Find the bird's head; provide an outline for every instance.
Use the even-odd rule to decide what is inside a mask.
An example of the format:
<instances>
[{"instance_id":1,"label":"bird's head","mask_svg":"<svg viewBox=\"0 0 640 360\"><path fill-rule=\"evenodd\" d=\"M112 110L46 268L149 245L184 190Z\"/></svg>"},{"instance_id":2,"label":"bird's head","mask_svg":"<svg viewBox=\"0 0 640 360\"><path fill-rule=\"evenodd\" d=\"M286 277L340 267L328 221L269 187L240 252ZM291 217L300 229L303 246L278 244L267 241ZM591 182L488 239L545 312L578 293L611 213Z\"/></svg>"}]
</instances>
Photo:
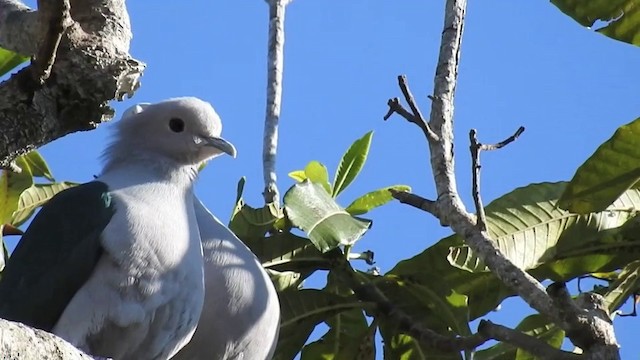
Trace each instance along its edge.
<instances>
[{"instance_id":1,"label":"bird's head","mask_svg":"<svg viewBox=\"0 0 640 360\"><path fill-rule=\"evenodd\" d=\"M115 130L115 140L107 150L105 155L107 159L120 148L130 153L134 158L137 154L149 157L153 156L172 160L181 165L196 165L223 153L236 157L236 149L231 143L221 137L222 124L220 118L209 103L194 97L184 97L166 100L155 104L138 104L128 109L122 117ZM120 157L127 154L119 154Z\"/></svg>"}]
</instances>

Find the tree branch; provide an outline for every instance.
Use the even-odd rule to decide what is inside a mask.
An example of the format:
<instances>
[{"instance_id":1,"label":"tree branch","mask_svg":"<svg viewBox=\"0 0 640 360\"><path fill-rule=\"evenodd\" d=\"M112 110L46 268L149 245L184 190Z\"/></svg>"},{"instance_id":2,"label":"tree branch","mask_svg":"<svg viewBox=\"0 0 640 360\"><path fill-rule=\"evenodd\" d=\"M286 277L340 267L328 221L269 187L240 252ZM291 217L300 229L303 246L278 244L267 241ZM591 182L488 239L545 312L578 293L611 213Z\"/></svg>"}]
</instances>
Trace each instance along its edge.
<instances>
[{"instance_id":1,"label":"tree branch","mask_svg":"<svg viewBox=\"0 0 640 360\"><path fill-rule=\"evenodd\" d=\"M263 174L265 185L263 193L266 204L279 201L279 195L277 187L276 162L278 139L278 126L281 108L282 92L282 81L284 61L284 46L285 34L284 30L285 12L286 6L293 0L266 0L269 5L269 26L268 59L267 101L263 145Z\"/></svg>"},{"instance_id":2,"label":"tree branch","mask_svg":"<svg viewBox=\"0 0 640 360\"><path fill-rule=\"evenodd\" d=\"M337 272L341 275L341 279L346 282L360 301L375 304L377 311L399 327L400 331L409 335L426 347L440 350L446 352L457 352L465 350L472 350L485 343L489 338L483 334L478 333L468 336L451 336L443 335L432 330L415 321L414 318L408 315L401 309L390 301L380 289L372 282L357 273L344 258L337 258L331 269Z\"/></svg>"},{"instance_id":3,"label":"tree branch","mask_svg":"<svg viewBox=\"0 0 640 360\"><path fill-rule=\"evenodd\" d=\"M500 149L514 141L524 132L524 127L521 126L512 136L496 144L481 144L477 138L477 131L474 129L470 130L469 136L470 140L470 147L472 162L472 194L476 210L477 218L477 225L480 231L486 231L487 229L485 212L480 193L480 172L481 168L480 161L480 153L483 149L487 151Z\"/></svg>"},{"instance_id":4,"label":"tree branch","mask_svg":"<svg viewBox=\"0 0 640 360\"><path fill-rule=\"evenodd\" d=\"M18 50L25 55L34 55L38 50L38 44L44 44L40 57L30 66L21 70L0 85L0 168L7 168L15 157L75 131L94 129L98 124L111 118L114 113L107 103L114 98L120 100L126 95L131 96L138 87L144 64L130 57L128 53L131 34L129 19L123 0L70 0L72 19L68 20L60 11L65 3L45 7L33 13L23 5L17 5L15 1L0 0L0 20L5 17L8 21L4 23L0 21L0 44L12 50ZM25 29L26 24L19 23L16 19L34 22L33 14L39 18L52 20L56 28L62 23L63 33L56 50L57 33L50 43L40 36L33 38L38 32L31 31L28 39L20 37L16 43L6 34L14 34ZM55 62L51 68L51 75L42 86L35 82L32 73L47 79L46 72L55 53ZM18 46L20 40L26 43ZM37 25L31 24L29 29Z\"/></svg>"},{"instance_id":5,"label":"tree branch","mask_svg":"<svg viewBox=\"0 0 640 360\"><path fill-rule=\"evenodd\" d=\"M551 360L573 360L582 359L581 355L563 351L551 346L546 342L518 331L501 325L495 324L490 321L482 320L479 325L478 332L483 334L489 338L513 345L530 353L542 359Z\"/></svg>"},{"instance_id":6,"label":"tree branch","mask_svg":"<svg viewBox=\"0 0 640 360\"><path fill-rule=\"evenodd\" d=\"M587 358L618 359L619 355L613 334L613 327L594 312L583 312L577 315L574 308L565 304L552 301L543 286L538 281L505 257L495 243L482 228L477 228L475 216L467 212L459 196L454 172L453 137L453 123L454 99L467 0L446 0L445 17L438 62L435 74L429 126L438 137L438 141L429 141L430 158L437 194L435 204L429 203L425 210L437 216L442 224L449 224L453 231L463 237L468 245L484 262L489 269L506 285L515 291L523 300L540 313L551 319L567 332L571 339L581 343L581 339L571 335L574 329L590 333L589 339L594 340L589 345L594 351ZM519 135L519 130L513 137L493 147L502 147ZM394 194L396 198L403 197L406 203L411 197L405 194ZM481 207L481 202L476 206ZM474 190L479 193L479 189Z\"/></svg>"},{"instance_id":7,"label":"tree branch","mask_svg":"<svg viewBox=\"0 0 640 360\"><path fill-rule=\"evenodd\" d=\"M16 0L0 0L0 47L26 56L30 55L34 55L38 48L38 42L40 34L39 15L28 7Z\"/></svg>"},{"instance_id":8,"label":"tree branch","mask_svg":"<svg viewBox=\"0 0 640 360\"><path fill-rule=\"evenodd\" d=\"M92 357L82 352L64 340L50 333L37 329L31 328L23 324L0 319L0 346L2 359L37 359L60 360L94 360Z\"/></svg>"}]
</instances>

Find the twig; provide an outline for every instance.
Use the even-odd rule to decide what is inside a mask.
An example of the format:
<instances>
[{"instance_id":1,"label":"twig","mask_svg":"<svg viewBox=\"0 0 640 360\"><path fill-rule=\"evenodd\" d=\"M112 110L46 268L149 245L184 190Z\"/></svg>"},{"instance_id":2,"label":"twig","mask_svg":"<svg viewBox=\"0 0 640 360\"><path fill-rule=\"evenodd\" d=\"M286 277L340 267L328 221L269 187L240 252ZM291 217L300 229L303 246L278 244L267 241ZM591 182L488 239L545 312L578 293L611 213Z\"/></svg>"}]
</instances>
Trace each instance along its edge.
<instances>
[{"instance_id":1,"label":"twig","mask_svg":"<svg viewBox=\"0 0 640 360\"><path fill-rule=\"evenodd\" d=\"M472 194L476 210L477 218L476 222L477 226L480 231L487 231L486 218L483 204L480 193L480 172L481 168L480 161L480 152L484 150L486 151L497 150L509 144L514 141L524 132L525 128L521 126L517 130L513 135L502 141L496 144L481 144L477 138L477 132L475 129L471 129L469 134L470 142L470 147L472 162Z\"/></svg>"},{"instance_id":2,"label":"twig","mask_svg":"<svg viewBox=\"0 0 640 360\"><path fill-rule=\"evenodd\" d=\"M576 360L581 358L581 355L561 350L553 347L546 342L513 329L497 324L487 320L482 320L478 327L478 332L483 334L489 338L513 345L530 353L541 359L554 360Z\"/></svg>"},{"instance_id":3,"label":"twig","mask_svg":"<svg viewBox=\"0 0 640 360\"><path fill-rule=\"evenodd\" d=\"M420 127L428 141L438 141L438 136L433 132L428 123L424 118L408 86L406 76L400 75L398 78L398 82L405 99L411 108L411 112L405 109L401 104L398 98L389 99L388 103L389 109L387 113L383 118L386 122L394 112L400 115L408 121L415 124Z\"/></svg>"},{"instance_id":4,"label":"twig","mask_svg":"<svg viewBox=\"0 0 640 360\"><path fill-rule=\"evenodd\" d=\"M478 141L477 137L477 133L475 129L471 129L469 134L470 142L470 147L472 162L472 194L474 201L477 216L476 221L477 226L480 231L487 231L486 218L483 204L480 193L480 171L481 167L480 162L480 154L482 146Z\"/></svg>"},{"instance_id":5,"label":"twig","mask_svg":"<svg viewBox=\"0 0 640 360\"><path fill-rule=\"evenodd\" d=\"M402 203L409 205L422 210L431 214L439 218L437 204L435 201L424 198L418 195L414 194L404 191L400 191L393 189L389 189L391 195Z\"/></svg>"},{"instance_id":6,"label":"twig","mask_svg":"<svg viewBox=\"0 0 640 360\"><path fill-rule=\"evenodd\" d=\"M52 68L55 62L56 54L61 40L71 21L69 0L39 0L38 3L39 14L43 28L42 42L31 68L33 80L37 87L41 87L50 76Z\"/></svg>"},{"instance_id":7,"label":"twig","mask_svg":"<svg viewBox=\"0 0 640 360\"><path fill-rule=\"evenodd\" d=\"M278 127L281 108L282 94L282 81L284 61L284 50L285 30L284 26L286 6L290 3L291 0L266 0L269 6L269 26L268 59L267 99L263 146L263 175L265 186L263 193L266 205L267 204L279 201L279 195L277 187L276 164L276 159L278 140Z\"/></svg>"}]
</instances>

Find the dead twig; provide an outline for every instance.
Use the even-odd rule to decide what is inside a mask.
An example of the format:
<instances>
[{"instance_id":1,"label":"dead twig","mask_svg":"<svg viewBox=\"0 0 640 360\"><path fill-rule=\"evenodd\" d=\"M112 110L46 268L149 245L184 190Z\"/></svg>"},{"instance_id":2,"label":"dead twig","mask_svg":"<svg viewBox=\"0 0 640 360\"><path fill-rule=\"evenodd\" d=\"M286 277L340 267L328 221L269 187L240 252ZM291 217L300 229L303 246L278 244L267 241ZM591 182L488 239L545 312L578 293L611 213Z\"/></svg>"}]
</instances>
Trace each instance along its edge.
<instances>
[{"instance_id":1,"label":"dead twig","mask_svg":"<svg viewBox=\"0 0 640 360\"><path fill-rule=\"evenodd\" d=\"M469 134L470 142L470 147L472 162L472 194L477 215L476 224L480 231L487 231L486 218L483 204L480 193L480 171L481 167L480 162L480 152L484 150L485 151L497 150L509 144L514 141L524 132L525 128L520 126L513 135L502 141L496 144L483 144L478 141L476 129L471 129Z\"/></svg>"},{"instance_id":2,"label":"dead twig","mask_svg":"<svg viewBox=\"0 0 640 360\"><path fill-rule=\"evenodd\" d=\"M415 99L409 88L405 74L398 76L398 83L403 95L411 110L411 113L402 106L398 98L391 98L388 102L389 109L383 120L387 120L394 112L400 115L408 121L415 124L420 127L428 141L438 141L439 138L436 134L430 127L428 123L425 119L416 103Z\"/></svg>"}]
</instances>

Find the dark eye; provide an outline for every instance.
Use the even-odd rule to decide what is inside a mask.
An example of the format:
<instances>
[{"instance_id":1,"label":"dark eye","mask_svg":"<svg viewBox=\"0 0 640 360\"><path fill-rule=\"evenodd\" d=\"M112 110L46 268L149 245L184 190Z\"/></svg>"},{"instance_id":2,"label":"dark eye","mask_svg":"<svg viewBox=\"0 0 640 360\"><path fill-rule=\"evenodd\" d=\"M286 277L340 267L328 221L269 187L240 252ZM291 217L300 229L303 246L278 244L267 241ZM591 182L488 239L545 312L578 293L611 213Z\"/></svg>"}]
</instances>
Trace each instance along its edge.
<instances>
[{"instance_id":1,"label":"dark eye","mask_svg":"<svg viewBox=\"0 0 640 360\"><path fill-rule=\"evenodd\" d=\"M183 131L185 125L183 120L179 118L171 118L169 122L169 128L174 132L178 133Z\"/></svg>"}]
</instances>

